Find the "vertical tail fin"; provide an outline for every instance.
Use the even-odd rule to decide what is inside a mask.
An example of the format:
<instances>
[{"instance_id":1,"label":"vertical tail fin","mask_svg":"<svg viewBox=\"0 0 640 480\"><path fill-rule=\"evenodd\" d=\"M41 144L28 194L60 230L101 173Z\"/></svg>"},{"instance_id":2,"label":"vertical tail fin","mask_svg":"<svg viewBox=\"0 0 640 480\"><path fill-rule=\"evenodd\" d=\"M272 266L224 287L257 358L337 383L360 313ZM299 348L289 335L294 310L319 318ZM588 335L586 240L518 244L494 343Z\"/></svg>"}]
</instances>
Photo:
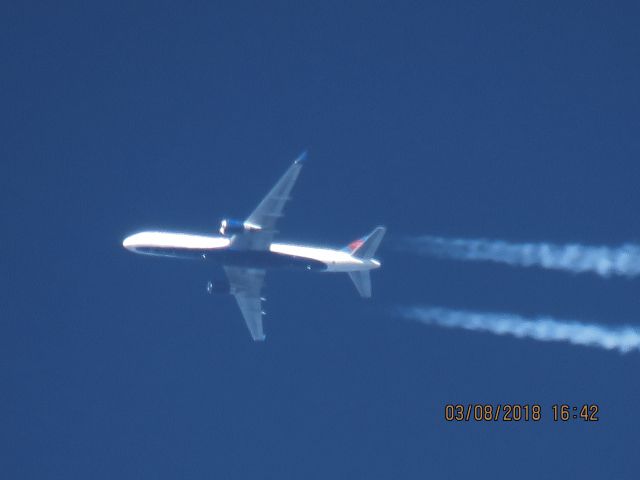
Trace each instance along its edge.
<instances>
[{"instance_id":1,"label":"vertical tail fin","mask_svg":"<svg viewBox=\"0 0 640 480\"><path fill-rule=\"evenodd\" d=\"M364 260L368 260L372 259L386 231L386 227L378 226L370 234L363 237L350 243L344 250L349 252L353 256ZM362 298L370 298L372 294L371 282L369 269L358 271L348 272L349 276Z\"/></svg>"},{"instance_id":2,"label":"vertical tail fin","mask_svg":"<svg viewBox=\"0 0 640 480\"><path fill-rule=\"evenodd\" d=\"M369 234L350 243L345 249L345 250L350 252L353 256L363 259L372 259L386 231L386 228L382 226L378 226Z\"/></svg>"}]
</instances>

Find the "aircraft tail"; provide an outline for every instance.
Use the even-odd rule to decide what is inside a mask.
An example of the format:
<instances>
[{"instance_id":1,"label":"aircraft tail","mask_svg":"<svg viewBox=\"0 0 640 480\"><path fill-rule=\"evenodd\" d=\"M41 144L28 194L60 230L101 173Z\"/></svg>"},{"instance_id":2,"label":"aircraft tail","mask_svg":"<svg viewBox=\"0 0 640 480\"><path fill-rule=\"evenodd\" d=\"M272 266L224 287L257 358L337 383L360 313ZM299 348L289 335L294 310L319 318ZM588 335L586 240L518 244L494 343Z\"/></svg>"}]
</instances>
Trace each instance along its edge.
<instances>
[{"instance_id":1,"label":"aircraft tail","mask_svg":"<svg viewBox=\"0 0 640 480\"><path fill-rule=\"evenodd\" d=\"M383 237L386 232L386 228L382 226L378 226L369 234L350 243L344 250L349 252L355 257L363 259L372 259L377 249L378 248Z\"/></svg>"},{"instance_id":2,"label":"aircraft tail","mask_svg":"<svg viewBox=\"0 0 640 480\"><path fill-rule=\"evenodd\" d=\"M386 231L386 227L378 226L368 235L354 241L347 246L344 250L349 252L352 256L365 260L372 259ZM350 278L354 284L361 297L366 298L370 298L372 294L370 274L369 270L348 272Z\"/></svg>"}]
</instances>

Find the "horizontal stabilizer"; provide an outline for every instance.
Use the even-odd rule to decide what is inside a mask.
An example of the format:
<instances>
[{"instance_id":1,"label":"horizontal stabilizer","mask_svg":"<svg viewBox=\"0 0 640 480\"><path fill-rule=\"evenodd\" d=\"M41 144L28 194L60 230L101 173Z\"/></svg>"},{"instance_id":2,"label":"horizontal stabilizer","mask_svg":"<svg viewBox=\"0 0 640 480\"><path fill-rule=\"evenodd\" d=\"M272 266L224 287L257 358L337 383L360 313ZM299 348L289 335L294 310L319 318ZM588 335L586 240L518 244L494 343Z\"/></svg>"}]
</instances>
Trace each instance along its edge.
<instances>
[{"instance_id":1,"label":"horizontal stabilizer","mask_svg":"<svg viewBox=\"0 0 640 480\"><path fill-rule=\"evenodd\" d=\"M370 298L372 294L370 275L370 273L367 269L366 271L358 271L348 272L349 276L353 282L361 297L366 298Z\"/></svg>"}]
</instances>

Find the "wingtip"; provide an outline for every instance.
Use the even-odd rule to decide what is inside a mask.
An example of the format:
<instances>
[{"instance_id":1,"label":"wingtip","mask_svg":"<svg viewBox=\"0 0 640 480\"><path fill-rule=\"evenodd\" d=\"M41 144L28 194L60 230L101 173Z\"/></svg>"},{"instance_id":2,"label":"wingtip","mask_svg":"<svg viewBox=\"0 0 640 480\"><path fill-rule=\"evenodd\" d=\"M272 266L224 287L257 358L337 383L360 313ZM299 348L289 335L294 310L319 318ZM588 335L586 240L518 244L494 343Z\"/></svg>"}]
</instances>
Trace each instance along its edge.
<instances>
[{"instance_id":1,"label":"wingtip","mask_svg":"<svg viewBox=\"0 0 640 480\"><path fill-rule=\"evenodd\" d=\"M309 151L305 150L298 156L294 162L296 164L301 164L305 162L307 158L308 152Z\"/></svg>"}]
</instances>

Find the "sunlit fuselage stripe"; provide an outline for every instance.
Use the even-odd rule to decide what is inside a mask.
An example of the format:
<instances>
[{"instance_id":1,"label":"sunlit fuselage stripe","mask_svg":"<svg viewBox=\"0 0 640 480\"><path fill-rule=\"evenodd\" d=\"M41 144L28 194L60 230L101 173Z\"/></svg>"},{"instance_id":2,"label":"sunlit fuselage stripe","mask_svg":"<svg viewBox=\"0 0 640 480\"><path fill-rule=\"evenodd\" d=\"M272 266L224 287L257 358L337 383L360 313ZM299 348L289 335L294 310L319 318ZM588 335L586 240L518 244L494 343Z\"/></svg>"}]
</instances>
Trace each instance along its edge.
<instances>
[{"instance_id":1,"label":"sunlit fuselage stripe","mask_svg":"<svg viewBox=\"0 0 640 480\"><path fill-rule=\"evenodd\" d=\"M377 260L365 260L354 257L346 251L300 245L280 243L272 243L268 251L255 251L235 250L230 247L230 238L167 232L142 232L126 238L123 243L124 247L137 253L157 256L206 260L226 265L242 266L249 268L282 268L340 272L371 270L379 267Z\"/></svg>"}]
</instances>

